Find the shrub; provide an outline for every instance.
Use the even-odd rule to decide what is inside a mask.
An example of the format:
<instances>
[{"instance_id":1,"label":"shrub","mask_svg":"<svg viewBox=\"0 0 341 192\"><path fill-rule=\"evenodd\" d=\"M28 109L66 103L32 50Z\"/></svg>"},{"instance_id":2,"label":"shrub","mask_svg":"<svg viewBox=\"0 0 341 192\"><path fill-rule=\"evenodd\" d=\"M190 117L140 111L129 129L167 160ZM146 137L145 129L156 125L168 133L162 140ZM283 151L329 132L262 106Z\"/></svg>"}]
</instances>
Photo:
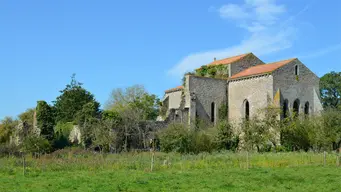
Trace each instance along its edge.
<instances>
[{"instance_id":1,"label":"shrub","mask_svg":"<svg viewBox=\"0 0 341 192\"><path fill-rule=\"evenodd\" d=\"M20 150L18 146L13 144L0 144L0 157L3 157L9 155L19 156L20 154Z\"/></svg>"},{"instance_id":2,"label":"shrub","mask_svg":"<svg viewBox=\"0 0 341 192\"><path fill-rule=\"evenodd\" d=\"M22 144L22 148L24 152L33 153L45 153L50 152L51 148L51 146L48 140L42 137L33 135L29 135L31 136L26 137L23 142Z\"/></svg>"},{"instance_id":3,"label":"shrub","mask_svg":"<svg viewBox=\"0 0 341 192\"><path fill-rule=\"evenodd\" d=\"M216 145L214 141L214 135L210 134L203 130L192 129L182 124L170 124L167 128L161 131L158 135L160 142L161 151L168 152L190 153L211 152L216 149Z\"/></svg>"},{"instance_id":4,"label":"shrub","mask_svg":"<svg viewBox=\"0 0 341 192\"><path fill-rule=\"evenodd\" d=\"M159 133L160 145L162 151L166 152L170 152L172 151L182 153L186 153L190 152L190 148L191 138L190 131L187 127L182 124L170 124L168 127Z\"/></svg>"},{"instance_id":5,"label":"shrub","mask_svg":"<svg viewBox=\"0 0 341 192\"><path fill-rule=\"evenodd\" d=\"M190 148L189 152L197 153L204 152L211 152L216 149L216 145L214 142L214 137L204 131L190 131L190 138L191 143L190 144Z\"/></svg>"},{"instance_id":6,"label":"shrub","mask_svg":"<svg viewBox=\"0 0 341 192\"><path fill-rule=\"evenodd\" d=\"M225 120L218 122L216 129L217 127L217 134L215 140L216 138L217 147L218 149L222 149L235 151L238 147L239 141L239 137L233 135L233 128L231 124L227 121Z\"/></svg>"}]
</instances>

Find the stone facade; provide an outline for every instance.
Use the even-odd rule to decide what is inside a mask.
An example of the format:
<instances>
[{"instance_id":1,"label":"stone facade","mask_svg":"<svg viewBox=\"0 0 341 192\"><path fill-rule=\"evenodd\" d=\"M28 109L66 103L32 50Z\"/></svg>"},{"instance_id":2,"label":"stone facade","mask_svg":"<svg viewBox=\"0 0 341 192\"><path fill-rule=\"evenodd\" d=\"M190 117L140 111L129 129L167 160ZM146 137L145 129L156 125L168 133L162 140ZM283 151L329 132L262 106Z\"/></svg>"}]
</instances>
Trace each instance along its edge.
<instances>
[{"instance_id":1,"label":"stone facade","mask_svg":"<svg viewBox=\"0 0 341 192\"><path fill-rule=\"evenodd\" d=\"M265 63L262 61L257 57L253 54L251 53L246 56L238 61L237 61L232 64L228 65L229 67L229 77L230 77L244 70L253 66L260 65Z\"/></svg>"},{"instance_id":2,"label":"stone facade","mask_svg":"<svg viewBox=\"0 0 341 192\"><path fill-rule=\"evenodd\" d=\"M228 98L229 102L229 120L237 123L240 119L245 118L245 102L249 102L249 115L252 116L259 114L259 110L266 108L270 103L273 99L273 75L265 75L263 76L258 76L250 78L238 80L230 81L228 86L229 92Z\"/></svg>"},{"instance_id":3,"label":"stone facade","mask_svg":"<svg viewBox=\"0 0 341 192\"><path fill-rule=\"evenodd\" d=\"M218 119L218 115L219 107L223 104L227 104L228 118L229 122L240 122L243 118L247 118L261 114L259 111L269 106L274 106L280 108L283 113L282 117L291 115L294 112L310 114L318 114L322 109L322 105L319 97L319 78L297 59L291 59L265 64L259 59L251 53L240 56L236 56L231 59L228 58L220 61L232 61L231 63L224 63L229 66L229 79L221 79L188 75L186 76L185 85L179 92L166 93L167 98L172 99L173 103L169 100L170 105L169 110L178 111L173 113L173 118L175 120L174 114L177 113L182 122L192 124L199 118L211 122L216 123ZM220 60L214 62L219 64Z\"/></svg>"},{"instance_id":4,"label":"stone facade","mask_svg":"<svg viewBox=\"0 0 341 192\"><path fill-rule=\"evenodd\" d=\"M213 123L217 121L219 117L218 116L218 111L219 107L226 103L227 99L227 81L224 79L218 79L203 77L193 76L189 76L185 77L188 79L188 95L192 94L192 98L188 100L189 104L187 105L190 109L190 121L193 122L197 117L203 120L210 121Z\"/></svg>"},{"instance_id":5,"label":"stone facade","mask_svg":"<svg viewBox=\"0 0 341 192\"><path fill-rule=\"evenodd\" d=\"M319 98L319 78L297 59L278 69L273 72L274 80L274 87L273 91L274 93L279 90L281 95L280 103L282 107L287 101L289 113L292 114L293 110L293 105L296 100L300 101L299 102L299 112L300 114L304 113L304 108L306 103L309 103L309 113L314 113L318 112L323 109L321 104L320 106L320 101L314 101L314 97L316 100L316 94ZM295 68L297 65L298 73L299 74L295 75Z\"/></svg>"}]
</instances>

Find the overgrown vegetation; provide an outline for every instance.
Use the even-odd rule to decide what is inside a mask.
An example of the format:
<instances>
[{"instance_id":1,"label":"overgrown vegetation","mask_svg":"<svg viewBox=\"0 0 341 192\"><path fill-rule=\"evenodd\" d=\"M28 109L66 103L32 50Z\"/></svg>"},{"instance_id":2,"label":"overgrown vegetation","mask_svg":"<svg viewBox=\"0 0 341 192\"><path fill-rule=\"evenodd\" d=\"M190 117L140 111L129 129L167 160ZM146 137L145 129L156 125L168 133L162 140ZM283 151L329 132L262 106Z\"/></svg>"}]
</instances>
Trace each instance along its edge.
<instances>
[{"instance_id":1,"label":"overgrown vegetation","mask_svg":"<svg viewBox=\"0 0 341 192\"><path fill-rule=\"evenodd\" d=\"M224 65L223 64L219 65L205 65L200 68L195 70L195 74L199 76L205 77L218 78L228 78L229 76L228 65Z\"/></svg>"},{"instance_id":2,"label":"overgrown vegetation","mask_svg":"<svg viewBox=\"0 0 341 192\"><path fill-rule=\"evenodd\" d=\"M10 154L27 153L48 153L71 146L81 146L85 149L94 151L116 153L124 151L141 150L148 150L150 146L150 139L154 138L154 131L147 122L155 120L162 110L159 105L160 101L155 95L148 93L141 84L123 89L114 89L106 105L104 110L100 110L100 106L93 95L88 91L72 76L71 81L52 104L38 100L36 108L29 109L21 114L18 119L7 117L0 122L0 151ZM192 153L211 152L224 150L237 151L243 150L263 152L276 151L329 151L336 150L341 147L341 125L340 92L338 81L340 74L333 72L321 78L321 94L325 108L321 115L313 116L298 116L294 114L284 120L279 120L280 110L274 107L270 107L243 121L239 124L232 123L227 121L227 105L225 104L219 107L218 112L219 121L214 125L199 119L193 128L182 124L170 124L167 128L158 130L157 137L159 145L155 148L165 152ZM203 74L218 74L203 67ZM71 142L70 138L78 138Z\"/></svg>"}]
</instances>

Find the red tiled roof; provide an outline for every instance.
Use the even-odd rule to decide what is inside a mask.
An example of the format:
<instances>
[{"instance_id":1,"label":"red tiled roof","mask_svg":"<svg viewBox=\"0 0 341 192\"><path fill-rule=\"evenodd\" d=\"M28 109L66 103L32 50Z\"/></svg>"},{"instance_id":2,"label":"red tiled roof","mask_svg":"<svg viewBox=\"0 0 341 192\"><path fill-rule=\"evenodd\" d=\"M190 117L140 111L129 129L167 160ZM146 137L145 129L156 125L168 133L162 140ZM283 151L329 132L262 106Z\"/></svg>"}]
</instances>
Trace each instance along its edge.
<instances>
[{"instance_id":1,"label":"red tiled roof","mask_svg":"<svg viewBox=\"0 0 341 192\"><path fill-rule=\"evenodd\" d=\"M218 65L224 64L225 65L230 64L239 60L243 58L248 55L253 54L251 53L247 53L245 54L239 55L223 59L220 60L216 60L208 64L207 66Z\"/></svg>"},{"instance_id":2,"label":"red tiled roof","mask_svg":"<svg viewBox=\"0 0 341 192\"><path fill-rule=\"evenodd\" d=\"M273 71L289 63L298 58L291 58L293 59L289 59L280 61L267 64L259 65L252 67L240 72L232 76L231 79L234 79L244 77L261 74L268 73Z\"/></svg>"},{"instance_id":3,"label":"red tiled roof","mask_svg":"<svg viewBox=\"0 0 341 192\"><path fill-rule=\"evenodd\" d=\"M165 93L173 92L181 90L185 87L182 86L177 86L177 87L170 89L166 90Z\"/></svg>"}]
</instances>

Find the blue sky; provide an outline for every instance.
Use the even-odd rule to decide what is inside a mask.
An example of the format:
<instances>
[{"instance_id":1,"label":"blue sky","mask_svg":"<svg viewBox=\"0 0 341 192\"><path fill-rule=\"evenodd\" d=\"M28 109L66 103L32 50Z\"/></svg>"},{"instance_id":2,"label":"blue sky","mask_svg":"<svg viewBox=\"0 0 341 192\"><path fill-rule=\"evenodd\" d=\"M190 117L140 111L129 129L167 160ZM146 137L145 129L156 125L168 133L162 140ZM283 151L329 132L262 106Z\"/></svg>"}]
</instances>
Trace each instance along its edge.
<instances>
[{"instance_id":1,"label":"blue sky","mask_svg":"<svg viewBox=\"0 0 341 192\"><path fill-rule=\"evenodd\" d=\"M154 0L136 1L89 1L85 0L61 1L25 1L5 0L0 2L0 64L1 68L0 83L0 119L6 116L16 116L28 108L35 106L37 100L53 101L69 81L72 74L77 73L76 78L90 91L95 95L97 100L103 105L114 88L122 88L137 84L143 84L149 92L162 96L164 90L179 85L182 73L212 61L214 57L218 59L248 52L252 52L265 62L270 62L288 58L297 57L319 76L331 71L341 71L341 61L339 57L341 50L341 15L339 11L341 1L301 0L297 1L287 0L234 0L158 1Z\"/></svg>"}]
</instances>

